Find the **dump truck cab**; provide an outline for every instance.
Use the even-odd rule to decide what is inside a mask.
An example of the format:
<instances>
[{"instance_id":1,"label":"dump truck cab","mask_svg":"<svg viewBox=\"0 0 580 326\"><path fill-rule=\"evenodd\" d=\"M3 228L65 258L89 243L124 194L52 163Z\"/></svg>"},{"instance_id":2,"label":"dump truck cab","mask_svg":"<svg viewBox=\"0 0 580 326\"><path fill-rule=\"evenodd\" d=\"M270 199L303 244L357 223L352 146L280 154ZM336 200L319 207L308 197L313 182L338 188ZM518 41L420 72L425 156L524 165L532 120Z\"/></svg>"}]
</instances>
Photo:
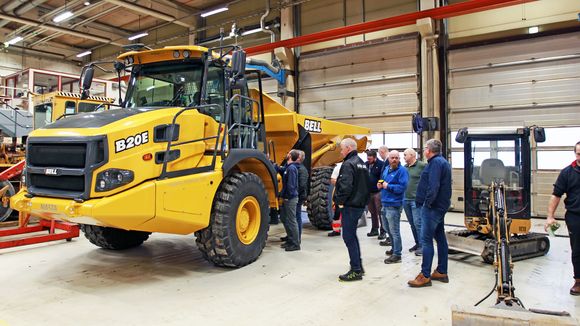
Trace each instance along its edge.
<instances>
[{"instance_id":1,"label":"dump truck cab","mask_svg":"<svg viewBox=\"0 0 580 326\"><path fill-rule=\"evenodd\" d=\"M104 111L109 109L109 104L114 102L113 98L92 95L86 98L81 100L81 95L77 93L59 91L43 94L34 95L33 101L34 105L33 112L34 121L33 125L34 129L41 128L55 121L64 117L81 113L97 112Z\"/></svg>"},{"instance_id":2,"label":"dump truck cab","mask_svg":"<svg viewBox=\"0 0 580 326\"><path fill-rule=\"evenodd\" d=\"M33 132L28 139L26 188L12 198L11 203L17 210L46 219L60 219L81 224L81 229L92 243L107 249L123 249L140 245L153 232L180 234L196 233L196 241L204 256L216 265L238 267L248 264L257 259L266 243L270 208L278 208L278 191L281 185L272 160L281 164L288 150L295 148L305 149L309 162L332 162L339 141L348 135L369 135L368 129L311 117L302 116L288 110L261 92L261 74L256 70L259 90L248 90L247 79L252 73L245 70L246 59L243 50L233 47L211 50L196 46L177 46L151 50L140 49L122 54L114 64L119 74L124 71L130 73L126 95L119 110L80 114L57 121ZM88 98L95 64L84 67L81 77L82 100ZM310 132L305 129L307 119L320 122ZM366 148L366 137L357 138L362 149Z\"/></svg>"}]
</instances>

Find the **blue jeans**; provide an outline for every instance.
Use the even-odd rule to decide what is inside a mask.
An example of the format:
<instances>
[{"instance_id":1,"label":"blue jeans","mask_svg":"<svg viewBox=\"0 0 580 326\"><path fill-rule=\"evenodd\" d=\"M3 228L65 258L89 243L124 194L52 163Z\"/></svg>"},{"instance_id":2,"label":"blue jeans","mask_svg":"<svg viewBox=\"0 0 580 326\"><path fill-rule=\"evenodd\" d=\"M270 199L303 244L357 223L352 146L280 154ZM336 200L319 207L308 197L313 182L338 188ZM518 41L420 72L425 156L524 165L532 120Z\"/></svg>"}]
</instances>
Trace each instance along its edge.
<instances>
[{"instance_id":1,"label":"blue jeans","mask_svg":"<svg viewBox=\"0 0 580 326\"><path fill-rule=\"evenodd\" d=\"M356 233L357 229L358 221L364 210L363 208L348 207L346 206L341 209L342 219L342 236L348 250L349 255L350 259L350 264L351 270L360 272L362 270L361 253L358 238Z\"/></svg>"},{"instance_id":2,"label":"blue jeans","mask_svg":"<svg viewBox=\"0 0 580 326\"><path fill-rule=\"evenodd\" d=\"M400 218L402 210L402 207L383 206L382 210L383 214L388 222L389 231L389 235L391 236L393 255L401 256L402 246L400 231Z\"/></svg>"},{"instance_id":3,"label":"blue jeans","mask_svg":"<svg viewBox=\"0 0 580 326\"><path fill-rule=\"evenodd\" d=\"M448 244L446 238L444 227L444 222L445 212L434 210L424 206L421 213L422 224L421 227L422 250L423 252L421 270L424 276L428 278L431 276L431 270L434 253L433 240L437 241L438 263L436 270L440 273L447 274L448 262Z\"/></svg>"},{"instance_id":4,"label":"blue jeans","mask_svg":"<svg viewBox=\"0 0 580 326\"><path fill-rule=\"evenodd\" d=\"M299 234L298 232L300 238L301 237L302 231L302 208L303 202L302 202L299 200L297 204L296 213L296 217L298 226Z\"/></svg>"},{"instance_id":5,"label":"blue jeans","mask_svg":"<svg viewBox=\"0 0 580 326\"><path fill-rule=\"evenodd\" d=\"M415 243L418 247L422 247L421 241L420 236L421 238L421 208L417 207L414 199L410 200L405 199L403 205L404 210L411 228L413 236Z\"/></svg>"}]
</instances>

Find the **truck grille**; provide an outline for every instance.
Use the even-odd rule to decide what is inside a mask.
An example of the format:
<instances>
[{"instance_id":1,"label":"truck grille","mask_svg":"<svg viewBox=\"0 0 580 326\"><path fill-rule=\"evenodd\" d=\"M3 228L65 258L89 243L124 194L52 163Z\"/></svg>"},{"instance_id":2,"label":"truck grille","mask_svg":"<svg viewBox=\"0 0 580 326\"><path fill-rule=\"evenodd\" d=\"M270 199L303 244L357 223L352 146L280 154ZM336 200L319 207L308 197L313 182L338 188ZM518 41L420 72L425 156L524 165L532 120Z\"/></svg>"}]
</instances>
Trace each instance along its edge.
<instances>
[{"instance_id":1,"label":"truck grille","mask_svg":"<svg viewBox=\"0 0 580 326\"><path fill-rule=\"evenodd\" d=\"M92 177L92 172L101 165L105 164L107 156L106 137L101 136L97 137L84 137L80 139L60 138L28 138L26 165L28 192L33 195L63 198L88 199L90 193Z\"/></svg>"}]
</instances>

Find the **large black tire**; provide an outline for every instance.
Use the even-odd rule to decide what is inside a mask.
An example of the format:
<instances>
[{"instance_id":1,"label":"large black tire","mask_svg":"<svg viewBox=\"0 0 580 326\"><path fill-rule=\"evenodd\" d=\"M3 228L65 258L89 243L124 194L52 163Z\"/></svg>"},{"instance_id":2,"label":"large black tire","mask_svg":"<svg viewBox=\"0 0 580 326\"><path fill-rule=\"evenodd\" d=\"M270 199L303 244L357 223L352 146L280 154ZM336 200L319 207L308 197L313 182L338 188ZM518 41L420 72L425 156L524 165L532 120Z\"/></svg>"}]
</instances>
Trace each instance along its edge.
<instances>
[{"instance_id":1,"label":"large black tire","mask_svg":"<svg viewBox=\"0 0 580 326\"><path fill-rule=\"evenodd\" d=\"M150 234L149 232L135 231L129 231L115 228L90 225L81 225L81 229L88 240L95 245L105 249L116 250L121 250L139 246L146 240L147 240Z\"/></svg>"},{"instance_id":2,"label":"large black tire","mask_svg":"<svg viewBox=\"0 0 580 326\"><path fill-rule=\"evenodd\" d=\"M196 232L196 242L204 257L209 261L218 266L231 267L242 267L255 261L263 251L268 236L270 213L268 197L264 184L258 176L252 173L235 173L226 177L222 182L216 194L213 204L209 227Z\"/></svg>"},{"instance_id":3,"label":"large black tire","mask_svg":"<svg viewBox=\"0 0 580 326\"><path fill-rule=\"evenodd\" d=\"M310 193L308 197L307 210L309 219L312 225L321 230L332 230L332 220L334 215L334 211L332 203L332 198L334 187L330 182L330 178L334 167L319 167L312 170L311 184Z\"/></svg>"},{"instance_id":4,"label":"large black tire","mask_svg":"<svg viewBox=\"0 0 580 326\"><path fill-rule=\"evenodd\" d=\"M13 211L10 207L10 205L9 200L6 207L0 202L0 222L2 222L8 219ZM3 181L1 182L0 183L0 189L5 188L3 187L8 186L8 188L3 197L7 197L9 198L15 194L16 193L14 188L11 182L7 181Z\"/></svg>"}]
</instances>

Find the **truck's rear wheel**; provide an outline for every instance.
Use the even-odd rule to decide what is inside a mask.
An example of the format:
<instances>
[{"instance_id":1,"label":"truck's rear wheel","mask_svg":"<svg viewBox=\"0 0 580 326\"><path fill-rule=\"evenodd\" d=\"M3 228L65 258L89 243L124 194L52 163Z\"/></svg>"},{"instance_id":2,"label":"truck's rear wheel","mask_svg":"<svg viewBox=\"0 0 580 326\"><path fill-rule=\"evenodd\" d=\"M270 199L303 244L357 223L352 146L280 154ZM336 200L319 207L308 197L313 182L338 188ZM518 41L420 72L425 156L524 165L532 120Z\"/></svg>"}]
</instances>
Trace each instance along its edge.
<instances>
[{"instance_id":1,"label":"truck's rear wheel","mask_svg":"<svg viewBox=\"0 0 580 326\"><path fill-rule=\"evenodd\" d=\"M146 240L147 240L150 234L149 232L135 231L129 231L115 228L89 225L81 225L81 229L85 235L86 238L92 243L102 248L114 250L120 250L135 247L141 245Z\"/></svg>"},{"instance_id":2,"label":"truck's rear wheel","mask_svg":"<svg viewBox=\"0 0 580 326\"><path fill-rule=\"evenodd\" d=\"M308 197L307 210L309 219L312 225L321 230L332 230L332 219L334 215L334 211L332 205L332 197L334 186L330 183L330 179L333 169L332 167L320 167L312 170L311 184L310 193Z\"/></svg>"},{"instance_id":3,"label":"truck's rear wheel","mask_svg":"<svg viewBox=\"0 0 580 326\"><path fill-rule=\"evenodd\" d=\"M210 224L207 228L196 232L196 240L198 247L206 259L219 266L236 267L241 267L251 263L259 257L265 245L269 228L269 205L267 193L264 184L256 174L247 173L235 173L226 177L218 189L213 203Z\"/></svg>"}]
</instances>

